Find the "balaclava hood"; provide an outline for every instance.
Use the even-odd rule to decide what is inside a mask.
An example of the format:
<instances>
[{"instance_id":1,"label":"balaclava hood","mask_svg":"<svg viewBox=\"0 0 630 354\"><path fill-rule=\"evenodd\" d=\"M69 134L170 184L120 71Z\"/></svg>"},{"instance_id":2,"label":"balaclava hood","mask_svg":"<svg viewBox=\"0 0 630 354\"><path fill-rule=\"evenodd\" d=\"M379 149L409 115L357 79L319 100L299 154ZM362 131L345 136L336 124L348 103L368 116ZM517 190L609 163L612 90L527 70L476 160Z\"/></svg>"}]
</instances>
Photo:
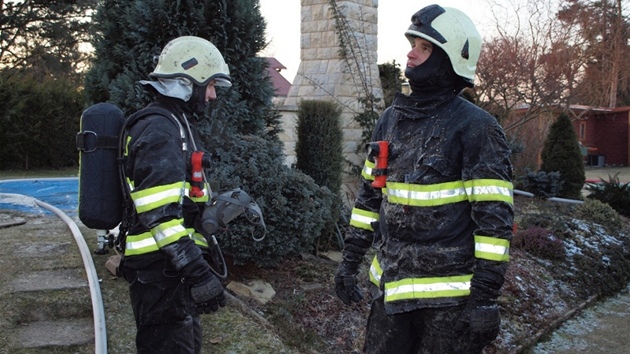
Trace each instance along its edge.
<instances>
[{"instance_id":1,"label":"balaclava hood","mask_svg":"<svg viewBox=\"0 0 630 354\"><path fill-rule=\"evenodd\" d=\"M445 52L439 47L434 45L432 52L428 59L420 65L413 67L407 67L405 71L405 75L408 79L412 91L412 95L422 95L451 94L451 92L458 94L465 86L461 78L454 72L449 59Z\"/></svg>"},{"instance_id":2,"label":"balaclava hood","mask_svg":"<svg viewBox=\"0 0 630 354\"><path fill-rule=\"evenodd\" d=\"M171 105L175 102L179 101L177 105L178 109L184 112L192 115L195 119L199 120L204 114L207 104L205 100L206 91L206 87L195 84L185 78L159 78L155 81L143 80L139 81L144 87L151 88L160 95L166 97L171 98L176 100L169 100Z\"/></svg>"}]
</instances>

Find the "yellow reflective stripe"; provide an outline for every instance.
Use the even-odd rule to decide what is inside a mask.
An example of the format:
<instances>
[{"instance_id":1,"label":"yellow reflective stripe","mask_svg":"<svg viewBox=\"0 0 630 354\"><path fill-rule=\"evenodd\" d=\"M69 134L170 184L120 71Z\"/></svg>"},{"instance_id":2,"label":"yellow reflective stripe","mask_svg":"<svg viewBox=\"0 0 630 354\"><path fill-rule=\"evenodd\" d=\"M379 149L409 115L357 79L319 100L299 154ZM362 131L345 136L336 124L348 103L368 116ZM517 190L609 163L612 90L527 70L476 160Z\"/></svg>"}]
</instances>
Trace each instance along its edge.
<instances>
[{"instance_id":1,"label":"yellow reflective stripe","mask_svg":"<svg viewBox=\"0 0 630 354\"><path fill-rule=\"evenodd\" d=\"M191 197L190 194L190 190L191 186L190 182L186 182L185 187L185 195L190 198L193 202L207 202L209 199L209 191L208 184L204 182L204 186L203 190L204 194L202 197Z\"/></svg>"},{"instance_id":2,"label":"yellow reflective stripe","mask_svg":"<svg viewBox=\"0 0 630 354\"><path fill-rule=\"evenodd\" d=\"M134 184L134 182L128 177L126 177L127 183L129 187L129 190L132 191L135 189Z\"/></svg>"},{"instance_id":3,"label":"yellow reflective stripe","mask_svg":"<svg viewBox=\"0 0 630 354\"><path fill-rule=\"evenodd\" d=\"M388 302L400 300L451 297L468 296L470 293L470 282L472 278L472 274L468 275L452 276L443 277L413 278L403 279L385 284L385 302Z\"/></svg>"},{"instance_id":4,"label":"yellow reflective stripe","mask_svg":"<svg viewBox=\"0 0 630 354\"><path fill-rule=\"evenodd\" d=\"M188 228L187 230L188 234L192 235L193 240L197 245L202 246L209 247L208 243L204 236L202 234L198 233L192 228Z\"/></svg>"},{"instance_id":5,"label":"yellow reflective stripe","mask_svg":"<svg viewBox=\"0 0 630 354\"><path fill-rule=\"evenodd\" d=\"M456 181L443 183L427 185L423 185L395 182L387 182L386 192L388 197L388 202L411 206L430 207L460 202L468 200L468 197L462 181Z\"/></svg>"},{"instance_id":6,"label":"yellow reflective stripe","mask_svg":"<svg viewBox=\"0 0 630 354\"><path fill-rule=\"evenodd\" d=\"M187 231L183 225L183 219L173 219L166 222L162 223L151 229L158 246L160 248L171 243L175 242L181 238L189 235Z\"/></svg>"},{"instance_id":7,"label":"yellow reflective stripe","mask_svg":"<svg viewBox=\"0 0 630 354\"><path fill-rule=\"evenodd\" d=\"M147 232L137 235L127 235L125 245L125 256L143 254L158 251L158 247L151 233L152 232Z\"/></svg>"},{"instance_id":8,"label":"yellow reflective stripe","mask_svg":"<svg viewBox=\"0 0 630 354\"><path fill-rule=\"evenodd\" d=\"M367 230L374 231L371 223L379 220L379 214L369 211L360 209L355 207L352 210L350 225L354 226L358 228Z\"/></svg>"},{"instance_id":9,"label":"yellow reflective stripe","mask_svg":"<svg viewBox=\"0 0 630 354\"><path fill-rule=\"evenodd\" d=\"M131 136L128 135L126 139L124 151L124 156L129 156L129 144L132 139Z\"/></svg>"},{"instance_id":10,"label":"yellow reflective stripe","mask_svg":"<svg viewBox=\"0 0 630 354\"><path fill-rule=\"evenodd\" d=\"M475 257L477 258L489 260L493 261L508 262L509 260L509 252L510 244L509 240L499 238L484 236L474 235L475 245Z\"/></svg>"},{"instance_id":11,"label":"yellow reflective stripe","mask_svg":"<svg viewBox=\"0 0 630 354\"><path fill-rule=\"evenodd\" d=\"M489 201L499 201L513 204L513 184L510 182L502 180L490 179L477 179L475 180L471 180L464 183L470 202Z\"/></svg>"},{"instance_id":12,"label":"yellow reflective stripe","mask_svg":"<svg viewBox=\"0 0 630 354\"><path fill-rule=\"evenodd\" d=\"M138 213L146 212L171 203L178 203L182 195L182 190L183 182L175 182L175 183L153 187L143 190L131 192L131 196Z\"/></svg>"},{"instance_id":13,"label":"yellow reflective stripe","mask_svg":"<svg viewBox=\"0 0 630 354\"><path fill-rule=\"evenodd\" d=\"M383 272L379 262L378 261L377 256L375 256L370 267L369 274L369 278L371 282L377 286L380 286L380 282L381 278Z\"/></svg>"},{"instance_id":14,"label":"yellow reflective stripe","mask_svg":"<svg viewBox=\"0 0 630 354\"><path fill-rule=\"evenodd\" d=\"M362 177L366 180L371 180L372 182L375 178L374 174L373 176L373 171L375 167L375 163L370 161L366 158L364 166L361 173Z\"/></svg>"}]
</instances>

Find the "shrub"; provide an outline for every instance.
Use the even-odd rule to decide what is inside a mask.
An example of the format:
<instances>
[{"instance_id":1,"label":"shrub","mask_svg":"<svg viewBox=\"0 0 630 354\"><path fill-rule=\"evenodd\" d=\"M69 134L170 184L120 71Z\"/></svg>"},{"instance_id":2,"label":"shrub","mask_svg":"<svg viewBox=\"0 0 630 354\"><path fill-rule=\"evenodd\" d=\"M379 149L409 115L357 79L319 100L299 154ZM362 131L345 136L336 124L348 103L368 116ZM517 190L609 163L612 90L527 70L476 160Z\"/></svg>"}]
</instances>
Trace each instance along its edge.
<instances>
[{"instance_id":1,"label":"shrub","mask_svg":"<svg viewBox=\"0 0 630 354\"><path fill-rule=\"evenodd\" d=\"M235 264L246 264L252 262L259 266L273 266L279 263L286 255L312 251L314 242L331 218L331 207L334 197L328 188L319 186L307 175L283 165L282 151L274 143L255 136L235 136L230 139L205 143L213 154L212 159L213 164L208 177L214 192L240 187L258 203L262 211L267 230L266 237L260 242L255 242L252 238L252 231L258 237L260 230L254 229L240 217L228 225L228 230L218 235L217 239L225 254L231 257Z\"/></svg>"},{"instance_id":2,"label":"shrub","mask_svg":"<svg viewBox=\"0 0 630 354\"><path fill-rule=\"evenodd\" d=\"M584 203L576 207L575 213L575 217L581 219L593 222L603 226L610 231L617 231L626 227L624 222L617 211L611 206L596 199L588 198Z\"/></svg>"},{"instance_id":3,"label":"shrub","mask_svg":"<svg viewBox=\"0 0 630 354\"><path fill-rule=\"evenodd\" d=\"M534 194L535 196L543 198L549 198L558 195L563 182L561 180L560 172L551 172L539 171L535 173L528 169L525 169L526 175L518 178L518 181L524 190Z\"/></svg>"},{"instance_id":4,"label":"shrub","mask_svg":"<svg viewBox=\"0 0 630 354\"><path fill-rule=\"evenodd\" d=\"M40 78L32 73L15 71L6 69L0 73L0 141L0 169L55 169L77 165L78 157L75 146L75 136L79 129L79 121L83 107L79 91L74 83L69 79L50 77Z\"/></svg>"},{"instance_id":5,"label":"shrub","mask_svg":"<svg viewBox=\"0 0 630 354\"><path fill-rule=\"evenodd\" d=\"M298 119L296 129L297 133L296 154L297 159L296 168L310 176L320 186L326 187L335 195L330 222L326 226L323 238L330 240L335 231L335 223L340 217L341 200L340 195L344 158L342 149L343 135L341 124L341 108L336 102L317 100L303 100L298 105Z\"/></svg>"},{"instance_id":6,"label":"shrub","mask_svg":"<svg viewBox=\"0 0 630 354\"><path fill-rule=\"evenodd\" d=\"M565 249L564 242L560 239L556 237L547 229L535 226L525 230L519 231L515 234L511 244L516 248L520 248L535 256L553 260L559 260L564 258L565 254Z\"/></svg>"},{"instance_id":7,"label":"shrub","mask_svg":"<svg viewBox=\"0 0 630 354\"><path fill-rule=\"evenodd\" d=\"M594 199L609 205L620 214L626 216L630 216L630 182L622 184L619 180L617 173L614 177L609 175L609 181L607 181L600 179L601 183L587 183L586 190L591 193L586 197L589 199Z\"/></svg>"},{"instance_id":8,"label":"shrub","mask_svg":"<svg viewBox=\"0 0 630 354\"><path fill-rule=\"evenodd\" d=\"M561 114L558 118L551 126L541 154L542 163L540 169L547 172L556 171L560 172L562 183L558 196L566 198L577 199L581 199L581 191L584 185L585 179L585 175L582 155L574 128L569 117L565 114Z\"/></svg>"}]
</instances>

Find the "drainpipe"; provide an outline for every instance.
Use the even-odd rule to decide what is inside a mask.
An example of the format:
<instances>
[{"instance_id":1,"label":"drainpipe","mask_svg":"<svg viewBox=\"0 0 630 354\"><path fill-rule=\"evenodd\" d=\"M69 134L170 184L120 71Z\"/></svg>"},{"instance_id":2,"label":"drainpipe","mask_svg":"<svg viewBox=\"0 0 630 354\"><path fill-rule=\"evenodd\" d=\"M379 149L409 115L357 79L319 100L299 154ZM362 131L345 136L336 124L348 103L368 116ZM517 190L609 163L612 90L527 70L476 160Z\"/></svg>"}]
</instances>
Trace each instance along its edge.
<instances>
[{"instance_id":1,"label":"drainpipe","mask_svg":"<svg viewBox=\"0 0 630 354\"><path fill-rule=\"evenodd\" d=\"M581 200L577 200L562 198L556 197L552 197L550 198L545 199L549 201L568 203L571 204L582 204L585 202ZM532 193L520 190L515 190L513 191L515 195L520 195L528 197L532 197L536 196Z\"/></svg>"}]
</instances>

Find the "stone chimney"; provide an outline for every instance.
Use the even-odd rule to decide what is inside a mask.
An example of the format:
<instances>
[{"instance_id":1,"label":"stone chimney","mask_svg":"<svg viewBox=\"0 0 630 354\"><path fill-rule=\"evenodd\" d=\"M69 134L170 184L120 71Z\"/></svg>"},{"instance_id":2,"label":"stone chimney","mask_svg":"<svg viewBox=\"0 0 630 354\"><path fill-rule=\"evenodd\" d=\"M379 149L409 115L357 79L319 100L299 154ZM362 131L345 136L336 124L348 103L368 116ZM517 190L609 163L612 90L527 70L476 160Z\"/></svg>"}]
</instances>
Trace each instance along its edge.
<instances>
[{"instance_id":1,"label":"stone chimney","mask_svg":"<svg viewBox=\"0 0 630 354\"><path fill-rule=\"evenodd\" d=\"M353 42L352 50L363 59L359 63L362 69L357 69L356 61L351 61L352 69L340 54L340 42L335 26L336 22L328 0L301 0L301 61L292 85L284 102L284 110L295 110L300 100L328 100L337 102L343 107L342 124L344 136L343 146L345 158L362 167L365 157L363 149L358 149L361 141L362 128L352 118L363 110L357 99L367 97L360 78L356 70L360 70L372 93L377 98L383 98L377 63L377 14L378 0L352 0L336 1L337 7L348 22L351 30L349 34ZM285 122L285 133L290 135L295 133L286 129L295 129L295 122Z\"/></svg>"}]
</instances>

